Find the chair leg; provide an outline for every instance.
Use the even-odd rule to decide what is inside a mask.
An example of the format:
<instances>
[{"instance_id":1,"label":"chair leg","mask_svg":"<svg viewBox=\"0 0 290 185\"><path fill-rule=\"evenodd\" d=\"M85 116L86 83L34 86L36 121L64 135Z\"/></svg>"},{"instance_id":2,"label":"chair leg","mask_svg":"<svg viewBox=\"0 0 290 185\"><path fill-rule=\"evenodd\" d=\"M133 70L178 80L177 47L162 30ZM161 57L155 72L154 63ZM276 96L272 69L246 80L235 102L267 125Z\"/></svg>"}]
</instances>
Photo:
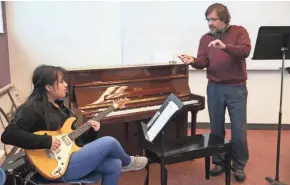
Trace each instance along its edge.
<instances>
[{"instance_id":1,"label":"chair leg","mask_svg":"<svg viewBox=\"0 0 290 185\"><path fill-rule=\"evenodd\" d=\"M33 176L34 175L37 173L35 171L31 171L26 177L24 183L24 185L28 185L26 184L30 182L31 184L38 185L30 180Z\"/></svg>"},{"instance_id":2,"label":"chair leg","mask_svg":"<svg viewBox=\"0 0 290 185\"><path fill-rule=\"evenodd\" d=\"M205 159L205 174L206 176L205 177L207 180L210 179L210 156L206 156Z\"/></svg>"}]
</instances>

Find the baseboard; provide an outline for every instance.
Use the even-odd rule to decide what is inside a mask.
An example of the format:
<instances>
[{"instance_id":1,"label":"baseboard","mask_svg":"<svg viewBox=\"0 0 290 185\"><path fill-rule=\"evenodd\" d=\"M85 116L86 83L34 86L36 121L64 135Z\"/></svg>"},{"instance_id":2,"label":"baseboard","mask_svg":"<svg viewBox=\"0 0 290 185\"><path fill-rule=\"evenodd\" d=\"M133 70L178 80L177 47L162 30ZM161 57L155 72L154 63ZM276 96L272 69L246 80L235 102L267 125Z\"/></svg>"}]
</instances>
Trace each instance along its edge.
<instances>
[{"instance_id":1,"label":"baseboard","mask_svg":"<svg viewBox=\"0 0 290 185\"><path fill-rule=\"evenodd\" d=\"M247 126L248 130L277 130L278 126L277 124L266 124L252 123L248 123ZM206 122L198 122L197 124L197 128L202 129L209 129L210 127L210 123ZM282 124L281 126L281 130L290 130L290 124ZM226 123L226 129L230 129L230 123ZM189 122L189 128L191 124Z\"/></svg>"}]
</instances>

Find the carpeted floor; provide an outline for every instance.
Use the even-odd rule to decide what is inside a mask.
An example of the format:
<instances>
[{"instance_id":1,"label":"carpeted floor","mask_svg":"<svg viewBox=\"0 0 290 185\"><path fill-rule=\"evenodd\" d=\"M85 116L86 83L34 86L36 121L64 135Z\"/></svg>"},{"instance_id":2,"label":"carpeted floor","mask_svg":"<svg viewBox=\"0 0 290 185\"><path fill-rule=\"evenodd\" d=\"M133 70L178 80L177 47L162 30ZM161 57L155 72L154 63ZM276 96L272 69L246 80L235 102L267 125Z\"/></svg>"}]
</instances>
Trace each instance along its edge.
<instances>
[{"instance_id":1,"label":"carpeted floor","mask_svg":"<svg viewBox=\"0 0 290 185\"><path fill-rule=\"evenodd\" d=\"M275 131L253 130L248 130L248 141L250 157L245 171L247 175L246 181L242 184L247 185L266 185L270 184L264 179L267 176L275 177L276 154L277 132ZM205 179L204 159L200 159L196 160L167 166L168 172L168 185L224 185L224 174L218 177L213 177L209 180ZM282 131L280 167L280 180L286 184L290 184L290 131ZM146 174L145 169L141 171L123 173L121 176L119 185L142 185ZM158 164L150 166L150 185L160 185L160 169ZM232 184L235 185L240 184L236 182L232 175ZM208 132L208 130L198 130L198 133ZM230 138L230 133L227 129L227 138Z\"/></svg>"}]
</instances>

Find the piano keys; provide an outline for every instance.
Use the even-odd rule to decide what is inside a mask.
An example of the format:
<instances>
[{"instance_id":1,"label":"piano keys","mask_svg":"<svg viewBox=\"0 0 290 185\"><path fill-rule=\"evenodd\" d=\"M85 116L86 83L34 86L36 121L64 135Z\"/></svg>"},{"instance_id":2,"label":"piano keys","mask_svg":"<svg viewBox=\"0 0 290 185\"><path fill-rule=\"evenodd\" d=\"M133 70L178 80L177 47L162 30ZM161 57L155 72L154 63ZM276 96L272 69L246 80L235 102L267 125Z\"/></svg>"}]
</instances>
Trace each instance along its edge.
<instances>
[{"instance_id":1,"label":"piano keys","mask_svg":"<svg viewBox=\"0 0 290 185\"><path fill-rule=\"evenodd\" d=\"M196 126L196 116L199 111L204 109L205 100L203 96L197 95L190 92L188 81L189 71L188 66L181 64L158 64L154 65L125 66L105 68L85 69L72 69L67 71L66 78L68 83L69 93L67 101L71 109L76 110L81 114L82 121L86 121L106 108L116 99L125 97L131 100L129 104L127 104L125 109L118 110L109 114L106 118L101 121L103 126L100 131L100 136L110 135L117 138L125 149L132 155L140 154L143 150L137 145L142 138L142 133L139 127L141 121L150 120L157 110L171 93L174 93L185 105L183 109L174 115L170 121L170 125L165 132L165 139L179 137L187 135L188 123L188 112L192 113L191 125L192 129L191 134L194 135Z\"/></svg>"},{"instance_id":2,"label":"piano keys","mask_svg":"<svg viewBox=\"0 0 290 185\"><path fill-rule=\"evenodd\" d=\"M107 118L110 118L114 116L129 114L138 113L148 111L157 111L160 107L162 105L152 105L154 106L149 106L137 108L133 108L124 110L118 110L109 114L108 114ZM198 104L198 101L196 100L191 100L189 101L183 101L184 105L193 105ZM100 110L102 110L101 108Z\"/></svg>"}]
</instances>

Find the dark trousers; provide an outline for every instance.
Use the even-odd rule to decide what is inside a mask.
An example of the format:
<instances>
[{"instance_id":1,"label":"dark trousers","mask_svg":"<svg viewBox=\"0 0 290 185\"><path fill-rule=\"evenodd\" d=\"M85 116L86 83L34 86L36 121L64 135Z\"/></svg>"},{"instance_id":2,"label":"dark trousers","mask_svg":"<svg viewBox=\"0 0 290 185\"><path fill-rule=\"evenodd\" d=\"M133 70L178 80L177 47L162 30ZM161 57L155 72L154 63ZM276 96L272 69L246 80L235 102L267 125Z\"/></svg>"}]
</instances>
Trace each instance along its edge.
<instances>
[{"instance_id":1,"label":"dark trousers","mask_svg":"<svg viewBox=\"0 0 290 185\"><path fill-rule=\"evenodd\" d=\"M247 141L247 98L248 94L247 87L243 85L241 86L229 86L217 84L209 82L207 88L207 99L211 128L211 132L214 134L224 138L225 136L225 111L227 107L230 118L231 126L231 142L233 143L232 164L232 169L235 170L239 169L243 170L245 167L249 157ZM224 158L223 154L218 156L213 156L213 163L222 165Z\"/></svg>"}]
</instances>

